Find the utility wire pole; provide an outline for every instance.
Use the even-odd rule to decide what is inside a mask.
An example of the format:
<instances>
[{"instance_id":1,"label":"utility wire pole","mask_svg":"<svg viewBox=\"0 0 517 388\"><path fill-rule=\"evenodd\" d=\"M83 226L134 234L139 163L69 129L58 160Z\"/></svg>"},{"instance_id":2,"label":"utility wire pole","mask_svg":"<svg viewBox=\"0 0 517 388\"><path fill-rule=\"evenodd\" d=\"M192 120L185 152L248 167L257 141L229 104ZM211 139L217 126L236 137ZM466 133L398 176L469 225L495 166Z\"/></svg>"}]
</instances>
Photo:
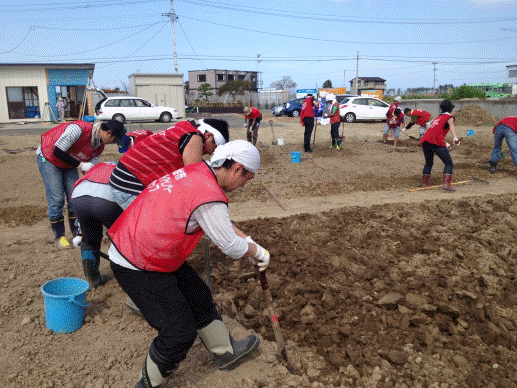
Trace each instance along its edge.
<instances>
[{"instance_id":1,"label":"utility wire pole","mask_svg":"<svg viewBox=\"0 0 517 388\"><path fill-rule=\"evenodd\" d=\"M437 62L433 62L432 65L433 63L433 93L436 93L435 83L436 81L436 66Z\"/></svg>"},{"instance_id":2,"label":"utility wire pole","mask_svg":"<svg viewBox=\"0 0 517 388\"><path fill-rule=\"evenodd\" d=\"M357 96L358 92L358 76L359 58L359 51L357 51L357 55L356 70L355 88L355 93Z\"/></svg>"},{"instance_id":3,"label":"utility wire pole","mask_svg":"<svg viewBox=\"0 0 517 388\"><path fill-rule=\"evenodd\" d=\"M178 73L178 68L177 55L176 44L175 25L175 21L177 18L174 12L173 7L173 0L170 0L170 15L172 26L173 44L174 58L174 62L175 72Z\"/></svg>"}]
</instances>

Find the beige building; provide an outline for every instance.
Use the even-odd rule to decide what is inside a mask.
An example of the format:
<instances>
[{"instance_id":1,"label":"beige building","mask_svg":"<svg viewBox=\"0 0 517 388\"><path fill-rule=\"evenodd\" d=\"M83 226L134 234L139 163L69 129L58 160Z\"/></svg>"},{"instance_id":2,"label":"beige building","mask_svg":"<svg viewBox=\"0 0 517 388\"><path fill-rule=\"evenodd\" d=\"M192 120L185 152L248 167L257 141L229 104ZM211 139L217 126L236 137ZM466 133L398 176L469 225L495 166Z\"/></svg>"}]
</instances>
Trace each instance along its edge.
<instances>
[{"instance_id":1,"label":"beige building","mask_svg":"<svg viewBox=\"0 0 517 388\"><path fill-rule=\"evenodd\" d=\"M190 71L188 72L189 80L189 93L196 93L199 86L208 83L214 88L213 93L217 94L219 88L228 81L239 80L250 82L252 86L252 91L258 91L258 72L231 70L217 70L214 69L210 70L202 70Z\"/></svg>"},{"instance_id":2,"label":"beige building","mask_svg":"<svg viewBox=\"0 0 517 388\"><path fill-rule=\"evenodd\" d=\"M380 90L384 91L386 88L386 83L385 85L386 80L379 77L358 77L350 80L350 93L357 94L361 95L361 90Z\"/></svg>"},{"instance_id":3,"label":"beige building","mask_svg":"<svg viewBox=\"0 0 517 388\"><path fill-rule=\"evenodd\" d=\"M185 94L183 82L183 74L174 73L166 74L140 73L134 73L129 76L129 94L135 96L143 98L156 105L162 106L166 106L177 109L180 117L185 117Z\"/></svg>"}]
</instances>

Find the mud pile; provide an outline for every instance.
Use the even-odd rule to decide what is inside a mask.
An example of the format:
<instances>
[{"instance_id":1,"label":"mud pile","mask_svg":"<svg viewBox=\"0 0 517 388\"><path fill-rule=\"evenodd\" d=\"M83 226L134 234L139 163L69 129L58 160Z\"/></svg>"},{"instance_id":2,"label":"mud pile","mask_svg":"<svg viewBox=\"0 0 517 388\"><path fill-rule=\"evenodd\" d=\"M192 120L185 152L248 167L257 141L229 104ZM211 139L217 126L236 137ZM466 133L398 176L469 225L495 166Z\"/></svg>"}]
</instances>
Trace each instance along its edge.
<instances>
[{"instance_id":1,"label":"mud pile","mask_svg":"<svg viewBox=\"0 0 517 388\"><path fill-rule=\"evenodd\" d=\"M499 120L493 115L476 104L469 104L462 108L458 110L454 113L455 121L455 125L469 125L476 126L495 125Z\"/></svg>"}]
</instances>

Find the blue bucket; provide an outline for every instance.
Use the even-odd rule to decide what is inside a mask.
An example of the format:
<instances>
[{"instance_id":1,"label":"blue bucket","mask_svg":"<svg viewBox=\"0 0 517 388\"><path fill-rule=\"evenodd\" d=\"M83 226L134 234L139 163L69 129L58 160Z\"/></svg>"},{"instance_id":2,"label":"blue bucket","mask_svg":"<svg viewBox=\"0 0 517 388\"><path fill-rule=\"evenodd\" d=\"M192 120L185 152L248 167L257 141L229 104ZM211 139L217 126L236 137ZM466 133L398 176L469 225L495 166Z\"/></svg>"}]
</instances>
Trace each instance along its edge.
<instances>
[{"instance_id":1,"label":"blue bucket","mask_svg":"<svg viewBox=\"0 0 517 388\"><path fill-rule=\"evenodd\" d=\"M467 132L467 136L474 136L474 129L468 129Z\"/></svg>"},{"instance_id":2,"label":"blue bucket","mask_svg":"<svg viewBox=\"0 0 517 388\"><path fill-rule=\"evenodd\" d=\"M68 333L76 331L82 326L85 315L85 309L89 306L86 300L86 294L89 288L88 282L82 279L76 278L58 278L47 282L40 287L44 297L46 327L56 333Z\"/></svg>"},{"instance_id":3,"label":"blue bucket","mask_svg":"<svg viewBox=\"0 0 517 388\"><path fill-rule=\"evenodd\" d=\"M301 152L291 152L291 162L294 163L300 163L301 159Z\"/></svg>"}]
</instances>

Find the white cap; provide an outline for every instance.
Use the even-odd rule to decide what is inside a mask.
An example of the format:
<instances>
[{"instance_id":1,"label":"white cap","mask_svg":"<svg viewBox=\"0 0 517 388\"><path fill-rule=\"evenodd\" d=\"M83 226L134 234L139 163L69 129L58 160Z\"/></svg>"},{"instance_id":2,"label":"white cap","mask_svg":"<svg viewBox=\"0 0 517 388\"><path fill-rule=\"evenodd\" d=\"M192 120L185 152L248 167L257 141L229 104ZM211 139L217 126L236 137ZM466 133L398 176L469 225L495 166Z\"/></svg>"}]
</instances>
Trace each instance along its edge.
<instances>
[{"instance_id":1,"label":"white cap","mask_svg":"<svg viewBox=\"0 0 517 388\"><path fill-rule=\"evenodd\" d=\"M260 165L260 154L257 148L249 142L244 140L234 140L217 147L210 160L211 166L215 168L221 167L226 160L232 160L243 165L245 169L253 173L257 173Z\"/></svg>"},{"instance_id":2,"label":"white cap","mask_svg":"<svg viewBox=\"0 0 517 388\"><path fill-rule=\"evenodd\" d=\"M334 94L328 93L330 94L327 94L325 98L326 98L327 101L336 101L336 96Z\"/></svg>"},{"instance_id":3,"label":"white cap","mask_svg":"<svg viewBox=\"0 0 517 388\"><path fill-rule=\"evenodd\" d=\"M396 96L394 99L394 101L399 102L401 102L402 101L402 97L400 96Z\"/></svg>"},{"instance_id":4,"label":"white cap","mask_svg":"<svg viewBox=\"0 0 517 388\"><path fill-rule=\"evenodd\" d=\"M207 131L213 134L214 136L214 140L218 146L224 145L226 141L222 134L218 130L204 122L204 119L200 119L199 121L198 119L198 125L197 129L204 134Z\"/></svg>"}]
</instances>

